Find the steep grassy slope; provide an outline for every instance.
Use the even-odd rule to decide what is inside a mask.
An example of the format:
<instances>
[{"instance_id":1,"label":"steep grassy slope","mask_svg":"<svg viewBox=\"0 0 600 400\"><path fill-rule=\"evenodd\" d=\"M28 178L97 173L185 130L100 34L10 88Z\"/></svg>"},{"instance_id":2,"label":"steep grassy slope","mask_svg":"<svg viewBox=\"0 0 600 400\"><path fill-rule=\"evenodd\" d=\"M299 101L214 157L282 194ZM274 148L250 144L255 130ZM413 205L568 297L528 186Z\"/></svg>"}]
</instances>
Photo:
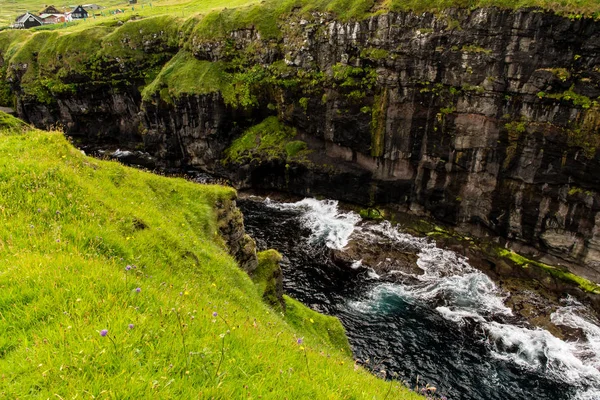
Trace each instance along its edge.
<instances>
[{"instance_id":1,"label":"steep grassy slope","mask_svg":"<svg viewBox=\"0 0 600 400\"><path fill-rule=\"evenodd\" d=\"M379 380L361 369L356 370L339 337L339 323L316 314L290 299L286 318L263 303L259 289L227 254L217 231L215 204L236 195L232 189L216 186L202 186L179 179L166 178L83 156L64 139L61 133L32 130L12 117L0 113L0 368L0 398L88 398L259 398L419 398L404 388Z\"/></svg>"}]
</instances>

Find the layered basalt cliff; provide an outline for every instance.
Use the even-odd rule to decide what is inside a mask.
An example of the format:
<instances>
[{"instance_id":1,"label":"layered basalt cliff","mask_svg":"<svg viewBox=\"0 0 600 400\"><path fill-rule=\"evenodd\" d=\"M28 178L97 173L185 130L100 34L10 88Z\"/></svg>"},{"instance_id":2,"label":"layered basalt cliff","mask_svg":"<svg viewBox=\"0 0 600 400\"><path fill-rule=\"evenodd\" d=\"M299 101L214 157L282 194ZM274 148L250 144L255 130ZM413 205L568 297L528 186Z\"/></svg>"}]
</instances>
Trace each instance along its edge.
<instances>
[{"instance_id":1,"label":"layered basalt cliff","mask_svg":"<svg viewBox=\"0 0 600 400\"><path fill-rule=\"evenodd\" d=\"M557 257L581 275L600 282L600 159L597 152L600 129L600 22L578 16L570 18L536 10L473 9L437 13L385 12L341 22L333 14L292 10L273 17L270 25L241 23L243 12L234 10L189 21L179 30L175 21L133 21L88 35L98 48L77 58L55 43L65 37L30 38L20 49L0 46L0 64L14 93L19 115L38 126L63 125L67 134L79 141L147 151L160 167L196 168L230 178L237 186L283 190L302 195L322 195L366 205L385 204L428 215L476 234L498 236Z\"/></svg>"}]
</instances>

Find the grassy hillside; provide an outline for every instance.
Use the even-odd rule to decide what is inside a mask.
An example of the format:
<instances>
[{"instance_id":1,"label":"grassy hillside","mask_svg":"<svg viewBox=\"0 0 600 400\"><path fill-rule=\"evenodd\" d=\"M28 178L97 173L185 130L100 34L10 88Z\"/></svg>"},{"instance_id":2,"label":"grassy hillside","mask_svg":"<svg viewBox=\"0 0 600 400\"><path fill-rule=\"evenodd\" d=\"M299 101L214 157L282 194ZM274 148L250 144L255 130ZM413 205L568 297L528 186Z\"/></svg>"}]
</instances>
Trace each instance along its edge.
<instances>
[{"instance_id":1,"label":"grassy hillside","mask_svg":"<svg viewBox=\"0 0 600 400\"><path fill-rule=\"evenodd\" d=\"M99 0L94 3L106 7L102 12L105 16L95 15L86 20L71 24L67 29L71 30L80 27L93 25L116 17L109 12L117 9L124 10L125 14L121 14L115 18L130 18L131 15L146 16L169 14L185 18L200 14L205 14L212 10L262 4L267 4L267 9L287 9L291 6L317 10L323 10L333 12L343 18L360 17L369 13L387 10L438 10L446 8L459 7L469 8L494 6L504 8L539 7L563 13L584 14L590 15L600 11L600 2L596 0L387 0L383 1L369 0L269 0L265 2L257 0L141 0L132 8L126 0ZM19 15L27 11L38 12L48 4L48 0L0 0L0 27L9 25ZM58 9L66 9L70 3L53 2ZM266 17L270 14L255 13L254 18L260 19ZM100 14L100 10L93 13Z\"/></svg>"},{"instance_id":2,"label":"grassy hillside","mask_svg":"<svg viewBox=\"0 0 600 400\"><path fill-rule=\"evenodd\" d=\"M261 284L255 285L226 252L217 231L214 204L234 197L234 191L226 187L197 185L184 180L158 176L84 156L64 139L61 133L31 130L19 121L0 112L0 343L0 398L151 398L310 398L391 398L414 399L419 397L394 383L383 382L353 365L336 319L316 314L290 299L285 318L261 301Z\"/></svg>"},{"instance_id":3,"label":"grassy hillside","mask_svg":"<svg viewBox=\"0 0 600 400\"><path fill-rule=\"evenodd\" d=\"M134 85L143 91L145 100L151 99L158 92L163 99L169 101L174 97L186 92L203 93L217 91L222 93L227 103L234 106L250 107L257 102L248 91L253 83L264 74L259 65L249 74L237 74L236 66L252 65L257 52L266 50L250 46L230 54L231 61L212 63L196 60L192 54L208 41L226 39L232 30L254 27L264 39L280 39L290 14L307 14L314 11L330 12L341 20L359 19L390 10L438 11L450 7L471 8L489 6L508 8L535 6L553 10L574 19L590 16L600 19L600 0L401 0L389 0L382 2L371 0L211 0L204 1L174 0L141 1L138 5L125 7L116 0L106 0L100 4L108 6L102 14L74 23L45 26L28 30L0 30L0 106L13 106L15 102L13 93L15 82L19 83L20 96L24 99L49 104L55 103L58 97L70 95L86 88L86 84L92 82L94 87L112 87ZM11 0L0 0L0 20L11 20L18 12ZM36 0L27 0L28 8L39 9L45 4ZM109 13L118 6L126 12L116 15ZM269 71L277 74L284 71Z\"/></svg>"},{"instance_id":4,"label":"grassy hillside","mask_svg":"<svg viewBox=\"0 0 600 400\"><path fill-rule=\"evenodd\" d=\"M185 17L198 13L205 13L212 10L228 7L236 7L260 2L255 0L205 0L201 1L193 0L138 0L138 5L129 5L127 0L99 0L92 2L105 8L101 10L94 10L86 21L78 21L67 24L68 30L79 29L76 27L83 27L105 22L109 20L129 18L133 15L146 16L169 14L176 14L181 17ZM65 2L49 2L45 0L0 0L0 27L10 25L17 16L27 11L37 13L47 5L52 4L60 10L69 10L68 6L81 3ZM122 14L113 15L110 13L118 9L125 12ZM53 28L63 28L62 24Z\"/></svg>"}]
</instances>

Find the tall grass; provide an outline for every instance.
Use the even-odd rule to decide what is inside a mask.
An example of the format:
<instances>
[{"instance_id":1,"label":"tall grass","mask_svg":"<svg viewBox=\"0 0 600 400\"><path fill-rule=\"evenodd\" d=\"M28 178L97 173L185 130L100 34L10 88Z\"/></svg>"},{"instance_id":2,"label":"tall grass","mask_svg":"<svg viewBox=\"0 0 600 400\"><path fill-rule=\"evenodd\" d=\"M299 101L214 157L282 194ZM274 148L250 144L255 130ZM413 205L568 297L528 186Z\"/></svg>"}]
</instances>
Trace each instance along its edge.
<instances>
[{"instance_id":1,"label":"tall grass","mask_svg":"<svg viewBox=\"0 0 600 400\"><path fill-rule=\"evenodd\" d=\"M182 179L167 178L86 157L68 143L61 133L33 130L6 114L0 114L0 349L0 398L247 398L384 398L390 385L355 367L338 340L327 340L331 322L313 317L313 312L293 303L288 317L294 326L286 324L284 316L263 304L259 290L226 252L217 231L215 204L233 198L234 190L225 187L193 184ZM393 383L391 398L415 399L419 396Z\"/></svg>"}]
</instances>

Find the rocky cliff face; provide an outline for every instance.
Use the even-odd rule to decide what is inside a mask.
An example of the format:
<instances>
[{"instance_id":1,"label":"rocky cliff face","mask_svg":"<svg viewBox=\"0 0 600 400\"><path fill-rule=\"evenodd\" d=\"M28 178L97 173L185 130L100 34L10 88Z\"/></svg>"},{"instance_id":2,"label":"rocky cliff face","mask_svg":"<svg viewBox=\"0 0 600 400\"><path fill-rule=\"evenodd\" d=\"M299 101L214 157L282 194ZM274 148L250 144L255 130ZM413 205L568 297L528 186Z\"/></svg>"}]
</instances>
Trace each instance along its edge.
<instances>
[{"instance_id":1,"label":"rocky cliff face","mask_svg":"<svg viewBox=\"0 0 600 400\"><path fill-rule=\"evenodd\" d=\"M165 79L151 91L141 77L115 87L93 85L93 78L84 79L75 91L57 93L51 105L24 95L20 82L28 66L7 63L20 115L37 125L61 124L85 142L95 141L148 151L162 167L198 168L230 178L237 186L284 190L301 195L318 194L367 205L385 204L428 215L476 234L498 236L535 251L557 257L579 274L600 282L600 156L597 152L600 135L600 23L591 19L563 17L537 10L504 11L496 9L452 10L441 13L383 13L359 21L341 22L326 13L303 14L291 12L278 22L282 35L269 35L251 27L208 36L201 30L189 30L178 51L193 56L193 63L218 70L221 87L181 88ZM268 132L255 136L245 148L252 156L233 159L225 151L245 130L272 115L297 130L293 140L305 142L299 157L283 147L262 155L251 147L267 140ZM206 70L190 82L208 80ZM164 50L171 57L173 49Z\"/></svg>"}]
</instances>

